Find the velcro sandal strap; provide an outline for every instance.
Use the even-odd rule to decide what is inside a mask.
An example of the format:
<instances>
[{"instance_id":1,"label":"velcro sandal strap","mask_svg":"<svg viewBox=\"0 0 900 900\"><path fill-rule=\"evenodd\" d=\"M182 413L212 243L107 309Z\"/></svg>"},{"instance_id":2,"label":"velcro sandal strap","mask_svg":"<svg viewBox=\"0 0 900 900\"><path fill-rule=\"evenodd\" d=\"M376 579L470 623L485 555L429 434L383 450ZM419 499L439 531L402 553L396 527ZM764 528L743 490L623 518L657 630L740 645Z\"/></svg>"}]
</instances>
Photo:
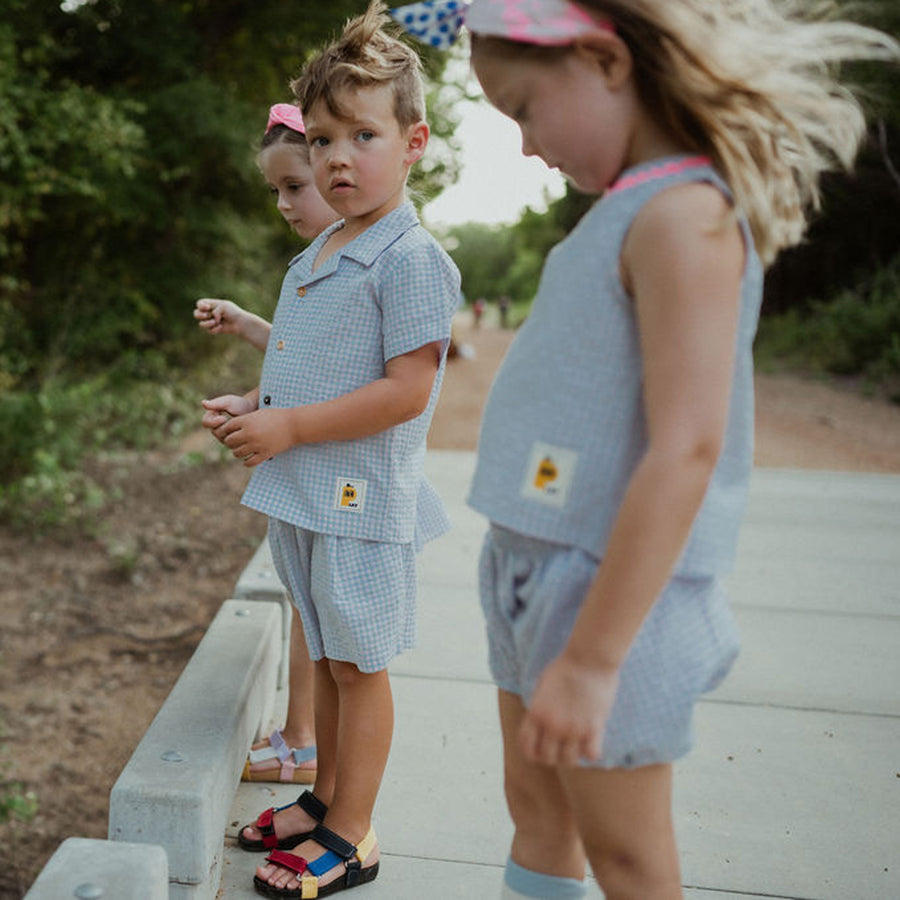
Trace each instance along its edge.
<instances>
[{"instance_id":1,"label":"velcro sandal strap","mask_svg":"<svg viewBox=\"0 0 900 900\"><path fill-rule=\"evenodd\" d=\"M278 842L274 827L273 818L276 811L275 808L269 808L259 815L254 827L260 832L264 849L272 849L276 847Z\"/></svg>"},{"instance_id":2,"label":"velcro sandal strap","mask_svg":"<svg viewBox=\"0 0 900 900\"><path fill-rule=\"evenodd\" d=\"M318 822L323 821L329 808L310 791L306 790L297 799L296 804L305 812Z\"/></svg>"},{"instance_id":3,"label":"velcro sandal strap","mask_svg":"<svg viewBox=\"0 0 900 900\"><path fill-rule=\"evenodd\" d=\"M291 759L289 759L282 762L279 774L280 782L292 783L294 774L296 767L294 763Z\"/></svg>"},{"instance_id":4,"label":"velcro sandal strap","mask_svg":"<svg viewBox=\"0 0 900 900\"><path fill-rule=\"evenodd\" d=\"M251 749L249 753L249 763L254 764L277 758L277 751L271 746L267 746L255 750Z\"/></svg>"},{"instance_id":5,"label":"velcro sandal strap","mask_svg":"<svg viewBox=\"0 0 900 900\"><path fill-rule=\"evenodd\" d=\"M302 748L295 748L290 751L293 758L293 762L297 765L317 759L317 750L316 745L310 745Z\"/></svg>"},{"instance_id":6,"label":"velcro sandal strap","mask_svg":"<svg viewBox=\"0 0 900 900\"><path fill-rule=\"evenodd\" d=\"M306 859L295 854L289 853L285 851L275 850L266 857L266 861L272 863L295 873L300 877L309 867Z\"/></svg>"},{"instance_id":7,"label":"velcro sandal strap","mask_svg":"<svg viewBox=\"0 0 900 900\"><path fill-rule=\"evenodd\" d=\"M356 846L347 841L339 835L321 823L315 827L310 837L322 846L338 855L343 860L348 860L355 856L357 850Z\"/></svg>"},{"instance_id":8,"label":"velcro sandal strap","mask_svg":"<svg viewBox=\"0 0 900 900\"><path fill-rule=\"evenodd\" d=\"M360 863L364 863L373 850L376 843L376 836L373 828L371 828L357 846L356 855Z\"/></svg>"},{"instance_id":9,"label":"velcro sandal strap","mask_svg":"<svg viewBox=\"0 0 900 900\"><path fill-rule=\"evenodd\" d=\"M318 877L329 871L337 866L344 864L345 860L332 851L326 849L326 852L314 860L308 863L308 871Z\"/></svg>"},{"instance_id":10,"label":"velcro sandal strap","mask_svg":"<svg viewBox=\"0 0 900 900\"><path fill-rule=\"evenodd\" d=\"M276 758L282 762L291 755L292 750L289 748L284 740L280 730L276 729L269 737L269 746L255 750L251 750L249 757L251 763L256 763Z\"/></svg>"},{"instance_id":11,"label":"velcro sandal strap","mask_svg":"<svg viewBox=\"0 0 900 900\"><path fill-rule=\"evenodd\" d=\"M318 896L318 879L316 876L303 874L300 878L301 890L300 896L301 900L315 900Z\"/></svg>"}]
</instances>

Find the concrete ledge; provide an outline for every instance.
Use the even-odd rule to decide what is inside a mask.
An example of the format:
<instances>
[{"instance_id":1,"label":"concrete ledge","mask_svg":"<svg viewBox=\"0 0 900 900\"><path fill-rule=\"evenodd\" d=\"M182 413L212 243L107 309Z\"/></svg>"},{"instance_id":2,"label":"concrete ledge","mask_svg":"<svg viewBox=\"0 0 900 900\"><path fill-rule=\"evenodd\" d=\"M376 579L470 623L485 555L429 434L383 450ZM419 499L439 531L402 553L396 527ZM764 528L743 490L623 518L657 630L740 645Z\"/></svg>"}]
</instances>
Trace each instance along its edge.
<instances>
[{"instance_id":1,"label":"concrete ledge","mask_svg":"<svg viewBox=\"0 0 900 900\"><path fill-rule=\"evenodd\" d=\"M233 597L239 599L280 603L282 607L283 623L283 640L281 662L278 672L278 689L284 691L288 690L292 603L278 576L273 563L267 538L264 538L248 564L242 572L234 588Z\"/></svg>"},{"instance_id":2,"label":"concrete ledge","mask_svg":"<svg viewBox=\"0 0 900 900\"><path fill-rule=\"evenodd\" d=\"M212 900L216 894L221 874L224 826L249 746L262 721L270 719L282 644L282 613L280 604L229 600L224 603L187 666L115 784L110 795L109 832L110 840L157 844L165 848L168 857L170 897Z\"/></svg>"},{"instance_id":3,"label":"concrete ledge","mask_svg":"<svg viewBox=\"0 0 900 900\"><path fill-rule=\"evenodd\" d=\"M26 895L24 900L155 900L169 900L168 871L166 854L163 847L79 838L69 838L60 845Z\"/></svg>"}]
</instances>

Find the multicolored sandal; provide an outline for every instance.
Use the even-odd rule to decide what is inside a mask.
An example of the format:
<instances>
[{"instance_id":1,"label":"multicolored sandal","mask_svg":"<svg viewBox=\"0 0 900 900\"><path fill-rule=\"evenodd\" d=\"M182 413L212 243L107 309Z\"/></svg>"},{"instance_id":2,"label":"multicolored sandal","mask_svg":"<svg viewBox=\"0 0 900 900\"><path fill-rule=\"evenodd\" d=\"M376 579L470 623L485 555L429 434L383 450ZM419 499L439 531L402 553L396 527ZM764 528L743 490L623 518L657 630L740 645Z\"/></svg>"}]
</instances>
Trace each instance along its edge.
<instances>
[{"instance_id":1,"label":"multicolored sandal","mask_svg":"<svg viewBox=\"0 0 900 900\"><path fill-rule=\"evenodd\" d=\"M314 832L310 831L292 835L279 839L274 828L274 815L278 812L296 805L318 822L322 822L327 812L327 806L323 803L311 792L306 790L294 802L278 808L269 808L260 815L255 822L242 826L238 833L238 843L242 849L253 852L269 850L287 850L310 838ZM252 840L245 837L243 830L248 827L255 827L262 835L261 840Z\"/></svg>"},{"instance_id":2,"label":"multicolored sandal","mask_svg":"<svg viewBox=\"0 0 900 900\"><path fill-rule=\"evenodd\" d=\"M267 857L267 861L296 873L300 886L293 889L281 888L270 885L258 875L254 876L254 886L258 892L285 900L308 900L329 895L373 881L378 874L379 862L367 867L362 866L376 844L375 832L371 827L357 847L350 843L320 823L310 837L326 849L325 854L310 862L292 853L275 851ZM319 877L339 865L345 865L345 875L319 887Z\"/></svg>"},{"instance_id":3,"label":"multicolored sandal","mask_svg":"<svg viewBox=\"0 0 900 900\"><path fill-rule=\"evenodd\" d=\"M280 730L276 729L269 737L269 746L250 751L242 772L241 780L249 782L272 782L310 784L315 782L317 768L315 764L317 756L316 745L299 748L292 748L287 745ZM254 771L251 766L272 760L272 765Z\"/></svg>"}]
</instances>

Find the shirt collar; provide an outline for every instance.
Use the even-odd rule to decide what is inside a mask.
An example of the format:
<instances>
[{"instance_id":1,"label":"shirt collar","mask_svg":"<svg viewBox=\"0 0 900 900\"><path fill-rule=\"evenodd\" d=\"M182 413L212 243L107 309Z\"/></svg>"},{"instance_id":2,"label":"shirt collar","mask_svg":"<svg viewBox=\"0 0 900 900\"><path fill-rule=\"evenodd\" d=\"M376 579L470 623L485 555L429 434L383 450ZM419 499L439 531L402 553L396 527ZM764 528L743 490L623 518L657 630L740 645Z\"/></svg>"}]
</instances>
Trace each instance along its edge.
<instances>
[{"instance_id":1,"label":"shirt collar","mask_svg":"<svg viewBox=\"0 0 900 900\"><path fill-rule=\"evenodd\" d=\"M420 222L412 201L404 201L402 204L384 216L342 248L332 258L336 263L338 258L345 256L355 260L366 266L371 266L381 253L401 235ZM343 220L339 220L324 230L307 249L293 258L288 266L292 266L305 256L313 263L320 249L332 234L343 226Z\"/></svg>"},{"instance_id":2,"label":"shirt collar","mask_svg":"<svg viewBox=\"0 0 900 900\"><path fill-rule=\"evenodd\" d=\"M404 201L402 204L380 219L342 248L341 253L367 266L371 265L385 249L404 233L420 223L414 206L410 201Z\"/></svg>"}]
</instances>

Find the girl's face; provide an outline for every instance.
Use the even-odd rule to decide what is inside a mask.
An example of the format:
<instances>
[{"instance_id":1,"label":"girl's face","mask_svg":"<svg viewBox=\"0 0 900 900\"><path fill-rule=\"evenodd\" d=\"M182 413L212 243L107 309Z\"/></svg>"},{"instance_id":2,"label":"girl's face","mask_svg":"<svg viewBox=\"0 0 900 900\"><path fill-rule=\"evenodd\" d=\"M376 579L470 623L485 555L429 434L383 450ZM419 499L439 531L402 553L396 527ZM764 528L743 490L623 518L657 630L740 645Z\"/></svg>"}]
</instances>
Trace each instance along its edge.
<instances>
[{"instance_id":1,"label":"girl's face","mask_svg":"<svg viewBox=\"0 0 900 900\"><path fill-rule=\"evenodd\" d=\"M526 56L518 58L499 55L476 45L473 60L474 69L486 96L495 107L518 124L522 133L522 154L539 156L549 167L558 169L582 191L598 194L611 184L623 169L639 161L631 158L637 107L630 77L623 83L617 71L613 78L599 55L582 48L575 48L559 57L547 60Z\"/></svg>"},{"instance_id":2,"label":"girl's face","mask_svg":"<svg viewBox=\"0 0 900 900\"><path fill-rule=\"evenodd\" d=\"M278 210L299 236L310 241L339 218L338 214L325 203L315 184L311 168L305 158L305 152L296 145L282 140L263 149L258 155L258 164L276 201Z\"/></svg>"}]
</instances>

